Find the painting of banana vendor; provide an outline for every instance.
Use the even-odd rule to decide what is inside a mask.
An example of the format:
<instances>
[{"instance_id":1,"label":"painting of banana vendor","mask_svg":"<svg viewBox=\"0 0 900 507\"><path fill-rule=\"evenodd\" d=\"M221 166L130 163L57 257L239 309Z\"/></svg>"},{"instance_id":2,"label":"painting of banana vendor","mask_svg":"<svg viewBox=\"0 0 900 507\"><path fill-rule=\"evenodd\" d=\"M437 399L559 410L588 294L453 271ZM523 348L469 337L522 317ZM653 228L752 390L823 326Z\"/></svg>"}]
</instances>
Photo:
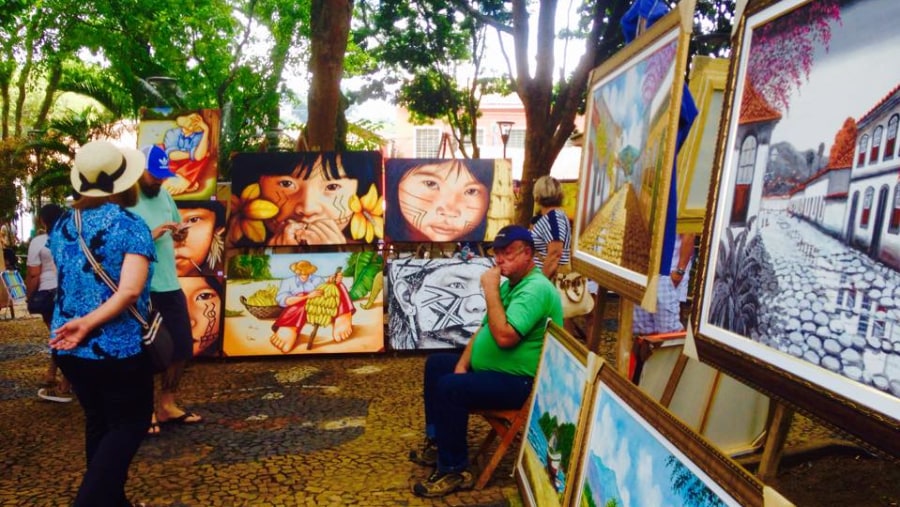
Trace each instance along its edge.
<instances>
[{"instance_id":1,"label":"painting of banana vendor","mask_svg":"<svg viewBox=\"0 0 900 507\"><path fill-rule=\"evenodd\" d=\"M383 258L373 251L366 252L340 253L237 255L228 261L228 284L223 353L230 356L300 354L309 353L378 352L384 349L382 288L383 282Z\"/></svg>"}]
</instances>

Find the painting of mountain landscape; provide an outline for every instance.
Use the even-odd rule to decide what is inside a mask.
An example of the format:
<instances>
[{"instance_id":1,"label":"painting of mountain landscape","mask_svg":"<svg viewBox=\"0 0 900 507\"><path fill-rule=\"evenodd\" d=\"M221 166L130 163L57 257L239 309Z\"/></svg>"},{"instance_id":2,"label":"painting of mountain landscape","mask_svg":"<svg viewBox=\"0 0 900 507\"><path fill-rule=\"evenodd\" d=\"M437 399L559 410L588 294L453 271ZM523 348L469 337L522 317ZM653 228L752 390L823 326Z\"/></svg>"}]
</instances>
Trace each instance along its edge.
<instances>
[{"instance_id":1,"label":"painting of mountain landscape","mask_svg":"<svg viewBox=\"0 0 900 507\"><path fill-rule=\"evenodd\" d=\"M900 40L900 2L893 0L787 0L772 4L750 3L729 107L727 142L720 142L718 197L708 240L699 316L695 316L702 340L766 364L761 368L744 368L730 357L710 358L710 349L698 344L701 357L765 390L774 389L776 380L759 376L771 366L793 377L802 393L792 399L881 449L886 442L896 455L900 448L894 436L900 427L900 142L900 66L883 64L895 60ZM861 422L847 416L859 413L875 415ZM816 401L804 393L811 389L822 394ZM877 419L881 421L870 429L861 427Z\"/></svg>"},{"instance_id":2,"label":"painting of mountain landscape","mask_svg":"<svg viewBox=\"0 0 900 507\"><path fill-rule=\"evenodd\" d=\"M590 415L590 427L586 441L586 450L582 459L580 477L574 505L589 507L685 506L704 507L741 505L641 417L605 384L601 383L594 393L595 399Z\"/></svg>"}]
</instances>

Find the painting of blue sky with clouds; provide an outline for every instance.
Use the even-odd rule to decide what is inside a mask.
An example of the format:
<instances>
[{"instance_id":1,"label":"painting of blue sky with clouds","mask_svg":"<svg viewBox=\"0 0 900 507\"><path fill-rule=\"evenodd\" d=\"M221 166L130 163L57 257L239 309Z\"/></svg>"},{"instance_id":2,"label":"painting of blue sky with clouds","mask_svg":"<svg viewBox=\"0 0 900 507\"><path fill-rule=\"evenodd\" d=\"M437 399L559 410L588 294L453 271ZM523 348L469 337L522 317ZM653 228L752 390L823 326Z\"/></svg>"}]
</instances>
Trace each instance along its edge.
<instances>
[{"instance_id":1,"label":"painting of blue sky with clouds","mask_svg":"<svg viewBox=\"0 0 900 507\"><path fill-rule=\"evenodd\" d=\"M602 506L615 505L621 507L656 506L680 506L703 507L740 505L732 498L608 388L602 383L596 393L597 400L592 411L588 447L582 465L579 500L574 505L589 506Z\"/></svg>"},{"instance_id":2,"label":"painting of blue sky with clouds","mask_svg":"<svg viewBox=\"0 0 900 507\"><path fill-rule=\"evenodd\" d=\"M532 406L529 418L526 444L523 451L523 464L530 487L530 494L536 505L545 506L560 505L568 479L566 474L573 456L574 444L589 368L565 347L553 334L549 333L544 347Z\"/></svg>"}]
</instances>

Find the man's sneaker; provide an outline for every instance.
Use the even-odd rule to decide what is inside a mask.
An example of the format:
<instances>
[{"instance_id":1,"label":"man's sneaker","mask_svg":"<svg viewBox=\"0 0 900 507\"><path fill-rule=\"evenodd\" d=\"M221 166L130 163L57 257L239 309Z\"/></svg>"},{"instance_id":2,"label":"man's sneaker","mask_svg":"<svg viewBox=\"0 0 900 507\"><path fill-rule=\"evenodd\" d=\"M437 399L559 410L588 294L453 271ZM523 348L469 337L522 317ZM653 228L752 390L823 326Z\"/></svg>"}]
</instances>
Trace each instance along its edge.
<instances>
[{"instance_id":1,"label":"man's sneaker","mask_svg":"<svg viewBox=\"0 0 900 507\"><path fill-rule=\"evenodd\" d=\"M473 474L467 470L463 470L459 472L442 472L436 471L425 481L416 483L413 487L412 490L415 495L428 498L445 496L457 491L472 489L474 485L475 481Z\"/></svg>"},{"instance_id":2,"label":"man's sneaker","mask_svg":"<svg viewBox=\"0 0 900 507\"><path fill-rule=\"evenodd\" d=\"M45 400L50 401L62 403L70 403L73 399L71 393L58 391L57 389L53 388L40 388L37 393L40 398Z\"/></svg>"},{"instance_id":3,"label":"man's sneaker","mask_svg":"<svg viewBox=\"0 0 900 507\"><path fill-rule=\"evenodd\" d=\"M426 438L425 442L420 450L411 450L409 453L409 458L412 462L422 466L434 467L437 463L438 452L436 443L431 438Z\"/></svg>"}]
</instances>

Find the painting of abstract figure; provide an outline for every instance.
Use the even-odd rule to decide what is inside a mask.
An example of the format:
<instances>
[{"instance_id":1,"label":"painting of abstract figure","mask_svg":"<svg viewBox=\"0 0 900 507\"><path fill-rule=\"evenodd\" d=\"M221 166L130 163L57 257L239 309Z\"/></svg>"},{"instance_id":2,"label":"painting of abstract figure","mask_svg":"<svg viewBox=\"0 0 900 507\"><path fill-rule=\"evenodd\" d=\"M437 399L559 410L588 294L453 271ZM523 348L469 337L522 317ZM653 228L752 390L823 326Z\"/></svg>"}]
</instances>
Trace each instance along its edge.
<instances>
[{"instance_id":1,"label":"painting of abstract figure","mask_svg":"<svg viewBox=\"0 0 900 507\"><path fill-rule=\"evenodd\" d=\"M493 265L489 258L475 257L470 259L452 258L418 259L409 257L393 260L388 263L388 332L390 349L403 350L464 348L475 331L482 323L486 310L486 305L480 281L480 276Z\"/></svg>"},{"instance_id":2,"label":"painting of abstract figure","mask_svg":"<svg viewBox=\"0 0 900 507\"><path fill-rule=\"evenodd\" d=\"M386 234L389 240L397 242L443 242L491 240L499 229L508 224L513 219L514 205L511 166L508 160L408 159L391 159L386 162L386 187L393 190L386 196L387 208Z\"/></svg>"},{"instance_id":3,"label":"painting of abstract figure","mask_svg":"<svg viewBox=\"0 0 900 507\"><path fill-rule=\"evenodd\" d=\"M715 203L704 252L700 313L692 319L699 324L699 357L767 391L774 391L888 454L900 454L900 331L900 159L897 135L900 122L900 67L882 64L895 58L900 36L895 20L900 16L900 3L888 0L786 0L778 2L750 2L744 15L748 18L741 37L739 66L733 67L724 121L728 138L719 141Z\"/></svg>"},{"instance_id":4,"label":"painting of abstract figure","mask_svg":"<svg viewBox=\"0 0 900 507\"><path fill-rule=\"evenodd\" d=\"M595 71L590 88L575 234L574 257L576 268L594 276L606 286L617 290L638 301L650 283L650 277L658 272L666 215L666 206L674 156L674 134L679 112L689 31L679 26L679 12L672 12L654 24L652 28ZM631 293L625 290L624 285L631 285Z\"/></svg>"},{"instance_id":5,"label":"painting of abstract figure","mask_svg":"<svg viewBox=\"0 0 900 507\"><path fill-rule=\"evenodd\" d=\"M268 246L331 245L375 242L384 236L384 205L381 188L382 160L379 152L300 152L296 153L240 153L232 161L232 194L226 244L233 247Z\"/></svg>"},{"instance_id":6,"label":"painting of abstract figure","mask_svg":"<svg viewBox=\"0 0 900 507\"><path fill-rule=\"evenodd\" d=\"M182 110L173 112L169 110L148 109L143 111L138 130L138 146L158 145L166 151L169 169L176 175L165 180L163 187L177 200L184 199L203 200L208 199L214 194L218 173L218 163L220 120L220 111L215 109Z\"/></svg>"},{"instance_id":7,"label":"painting of abstract figure","mask_svg":"<svg viewBox=\"0 0 900 507\"><path fill-rule=\"evenodd\" d=\"M384 348L382 288L383 284L383 257L374 251L298 254L241 254L231 257L227 264L228 279L227 283L223 351L225 355L235 356L366 352L381 352Z\"/></svg>"}]
</instances>

